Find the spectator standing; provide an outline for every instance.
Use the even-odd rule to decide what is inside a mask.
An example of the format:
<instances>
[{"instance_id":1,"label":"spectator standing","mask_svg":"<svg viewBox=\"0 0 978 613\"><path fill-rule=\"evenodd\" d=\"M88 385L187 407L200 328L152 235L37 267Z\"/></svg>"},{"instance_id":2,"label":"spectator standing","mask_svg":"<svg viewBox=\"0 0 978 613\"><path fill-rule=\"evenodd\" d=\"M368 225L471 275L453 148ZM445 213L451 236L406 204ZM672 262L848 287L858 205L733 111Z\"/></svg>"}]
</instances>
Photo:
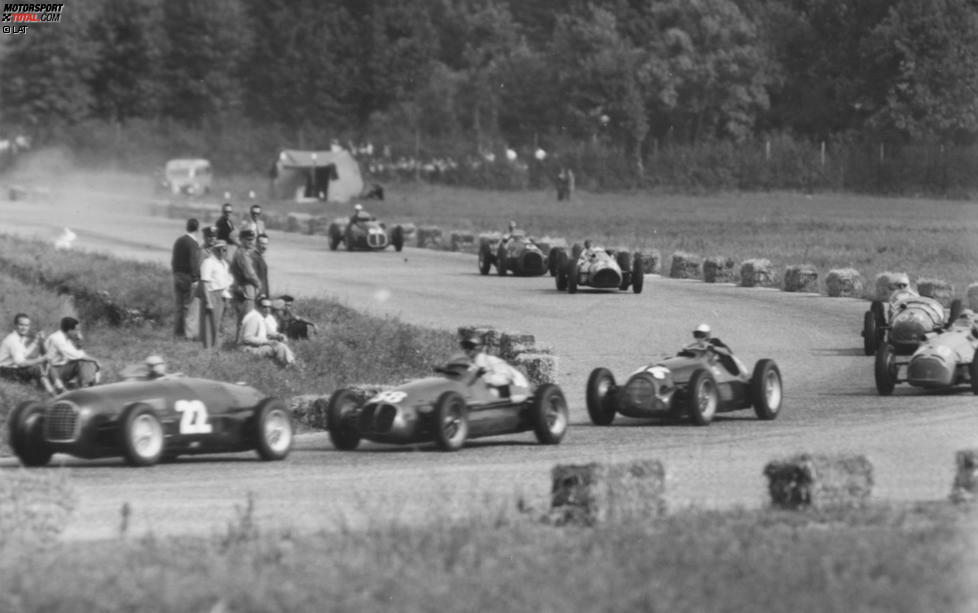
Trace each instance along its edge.
<instances>
[{"instance_id":1,"label":"spectator standing","mask_svg":"<svg viewBox=\"0 0 978 613\"><path fill-rule=\"evenodd\" d=\"M78 346L83 338L79 321L71 317L63 317L60 323L60 329L48 336L45 342L45 352L50 362L50 376L55 389L59 392L63 391L67 385L74 385L78 387L87 387L98 383L100 366L99 361L89 355Z\"/></svg>"},{"instance_id":2,"label":"spectator standing","mask_svg":"<svg viewBox=\"0 0 978 613\"><path fill-rule=\"evenodd\" d=\"M241 241L233 256L230 267L230 271L234 280L234 287L232 292L236 315L236 323L238 330L235 338L240 338L240 327L245 315L255 308L255 300L260 292L261 282L255 271L253 254L255 241L255 234L248 229L240 233L239 237Z\"/></svg>"},{"instance_id":3,"label":"spectator standing","mask_svg":"<svg viewBox=\"0 0 978 613\"><path fill-rule=\"evenodd\" d=\"M253 309L247 313L242 321L241 330L241 343L244 350L249 353L273 359L281 366L289 366L295 362L295 355L284 341L284 336L276 332L272 333L275 338L269 336L268 321L271 317L271 302L266 296L259 301L257 310Z\"/></svg>"},{"instance_id":4,"label":"spectator standing","mask_svg":"<svg viewBox=\"0 0 978 613\"><path fill-rule=\"evenodd\" d=\"M222 323L226 304L230 299L233 280L226 257L227 243L222 240L216 240L201 264L201 288L199 324L200 325L199 336L204 348L217 347L219 339L222 335Z\"/></svg>"},{"instance_id":5,"label":"spectator standing","mask_svg":"<svg viewBox=\"0 0 978 613\"><path fill-rule=\"evenodd\" d=\"M268 267L265 255L269 245L269 237L265 234L258 234L256 240L255 248L253 252L253 259L255 271L260 281L259 295L270 296L268 277Z\"/></svg>"},{"instance_id":6,"label":"spectator standing","mask_svg":"<svg viewBox=\"0 0 978 613\"><path fill-rule=\"evenodd\" d=\"M573 170L563 165L560 169L556 179L557 187L557 201L570 200L575 188L575 179Z\"/></svg>"},{"instance_id":7,"label":"spectator standing","mask_svg":"<svg viewBox=\"0 0 978 613\"><path fill-rule=\"evenodd\" d=\"M194 284L199 281L200 247L196 237L199 226L198 219L191 218L186 221L186 233L178 238L175 242L172 249L171 266L174 282L175 306L174 336L192 339L196 334L196 330L189 329L189 311L193 295Z\"/></svg>"},{"instance_id":8,"label":"spectator standing","mask_svg":"<svg viewBox=\"0 0 978 613\"><path fill-rule=\"evenodd\" d=\"M225 202L222 206L222 215L214 224L217 230L216 234L216 238L224 241L231 245L238 245L238 238L234 222L231 216L233 212L233 208L230 202Z\"/></svg>"},{"instance_id":9,"label":"spectator standing","mask_svg":"<svg viewBox=\"0 0 978 613\"><path fill-rule=\"evenodd\" d=\"M265 222L262 218L262 207L258 204L253 204L250 208L249 215L241 223L238 227L239 232L247 229L253 231L257 237L266 234L266 227Z\"/></svg>"},{"instance_id":10,"label":"spectator standing","mask_svg":"<svg viewBox=\"0 0 978 613\"><path fill-rule=\"evenodd\" d=\"M54 394L55 390L48 377L48 360L43 351L43 345L44 337L42 331L32 336L30 317L24 313L18 313L14 319L14 330L0 342L0 377L23 383L33 383L43 388L48 392Z\"/></svg>"}]
</instances>

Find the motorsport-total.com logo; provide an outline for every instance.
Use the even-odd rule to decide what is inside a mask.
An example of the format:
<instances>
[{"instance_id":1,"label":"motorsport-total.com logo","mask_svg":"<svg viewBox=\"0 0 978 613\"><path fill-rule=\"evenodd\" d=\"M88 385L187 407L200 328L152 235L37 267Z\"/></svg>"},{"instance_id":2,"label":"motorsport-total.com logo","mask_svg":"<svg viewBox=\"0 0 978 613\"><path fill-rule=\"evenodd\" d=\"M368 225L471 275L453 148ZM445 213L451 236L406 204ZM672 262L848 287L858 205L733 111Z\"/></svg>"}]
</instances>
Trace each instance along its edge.
<instances>
[{"instance_id":1,"label":"motorsport-total.com logo","mask_svg":"<svg viewBox=\"0 0 978 613\"><path fill-rule=\"evenodd\" d=\"M0 15L0 31L4 34L26 34L30 26L42 23L55 23L60 22L64 5L63 3L47 3L43 4L35 3L3 3L3 11Z\"/></svg>"}]
</instances>

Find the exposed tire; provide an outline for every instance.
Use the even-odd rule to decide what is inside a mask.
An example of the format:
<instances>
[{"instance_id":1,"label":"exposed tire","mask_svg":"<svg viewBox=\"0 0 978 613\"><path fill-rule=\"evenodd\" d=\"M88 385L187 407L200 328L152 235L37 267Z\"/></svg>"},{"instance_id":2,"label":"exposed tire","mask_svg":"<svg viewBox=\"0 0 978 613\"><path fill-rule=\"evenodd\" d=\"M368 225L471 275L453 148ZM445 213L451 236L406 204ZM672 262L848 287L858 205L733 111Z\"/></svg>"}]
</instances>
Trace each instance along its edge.
<instances>
[{"instance_id":1,"label":"exposed tire","mask_svg":"<svg viewBox=\"0 0 978 613\"><path fill-rule=\"evenodd\" d=\"M341 389L334 392L329 399L327 410L327 427L330 440L335 448L342 451L353 450L358 446L361 438L359 430L355 420L356 413L360 403L359 396L350 389Z\"/></svg>"},{"instance_id":2,"label":"exposed tire","mask_svg":"<svg viewBox=\"0 0 978 613\"><path fill-rule=\"evenodd\" d=\"M631 279L633 294L641 294L644 286L644 272L641 257L637 252L634 256L632 268L632 279Z\"/></svg>"},{"instance_id":3,"label":"exposed tire","mask_svg":"<svg viewBox=\"0 0 978 613\"><path fill-rule=\"evenodd\" d=\"M560 388L556 384L545 383L538 387L531 401L531 419L537 441L542 444L553 445L559 444L564 436L569 424L569 412L565 398Z\"/></svg>"},{"instance_id":4,"label":"exposed tire","mask_svg":"<svg viewBox=\"0 0 978 613\"><path fill-rule=\"evenodd\" d=\"M462 448L468 435L469 424L468 419L468 408L463 397L455 391L447 391L442 394L436 402L434 409L434 437L438 447L445 451L456 451Z\"/></svg>"},{"instance_id":5,"label":"exposed tire","mask_svg":"<svg viewBox=\"0 0 978 613\"><path fill-rule=\"evenodd\" d=\"M8 416L9 443L18 458L24 466L33 467L46 465L54 454L43 439L44 415L45 410L43 405L36 401L25 401L18 405Z\"/></svg>"},{"instance_id":6,"label":"exposed tire","mask_svg":"<svg viewBox=\"0 0 978 613\"><path fill-rule=\"evenodd\" d=\"M397 225L393 230L391 236L391 242L393 245L396 252L401 252L403 248L404 244L404 237L403 228L401 225Z\"/></svg>"},{"instance_id":7,"label":"exposed tire","mask_svg":"<svg viewBox=\"0 0 978 613\"><path fill-rule=\"evenodd\" d=\"M164 450L164 436L162 424L158 416L150 406L143 404L134 404L125 410L121 418L120 439L120 445L125 461L132 466L143 467L155 465L162 458Z\"/></svg>"},{"instance_id":8,"label":"exposed tire","mask_svg":"<svg viewBox=\"0 0 978 613\"><path fill-rule=\"evenodd\" d=\"M506 276L507 272L507 262L505 245L501 243L496 253L496 264L497 274L500 276Z\"/></svg>"},{"instance_id":9,"label":"exposed tire","mask_svg":"<svg viewBox=\"0 0 978 613\"><path fill-rule=\"evenodd\" d=\"M874 371L877 390L880 396L890 396L895 388L896 378L895 349L888 343L883 343L878 348L875 355L875 366Z\"/></svg>"},{"instance_id":10,"label":"exposed tire","mask_svg":"<svg viewBox=\"0 0 978 613\"><path fill-rule=\"evenodd\" d=\"M862 333L864 341L864 352L867 357L875 354L879 344L879 339L876 315L871 311L866 311L864 315L864 325Z\"/></svg>"},{"instance_id":11,"label":"exposed tire","mask_svg":"<svg viewBox=\"0 0 978 613\"><path fill-rule=\"evenodd\" d=\"M977 347L969 368L969 372L971 383L971 387L973 394L978 395L978 349Z\"/></svg>"},{"instance_id":12,"label":"exposed tire","mask_svg":"<svg viewBox=\"0 0 978 613\"><path fill-rule=\"evenodd\" d=\"M870 310L876 319L878 328L881 328L886 325L885 307L882 301L876 300L871 302Z\"/></svg>"},{"instance_id":13,"label":"exposed tire","mask_svg":"<svg viewBox=\"0 0 978 613\"><path fill-rule=\"evenodd\" d=\"M593 424L601 426L607 426L613 422L616 412L617 386L613 374L606 368L599 367L592 370L587 381L586 394L586 403L589 416Z\"/></svg>"},{"instance_id":14,"label":"exposed tire","mask_svg":"<svg viewBox=\"0 0 978 613\"><path fill-rule=\"evenodd\" d=\"M486 245L482 245L480 248L478 258L478 267L481 275L488 275L490 271L492 263L490 248Z\"/></svg>"},{"instance_id":15,"label":"exposed tire","mask_svg":"<svg viewBox=\"0 0 978 613\"><path fill-rule=\"evenodd\" d=\"M255 422L256 450L261 460L272 461L282 460L287 457L292 448L293 434L291 416L285 403L280 398L266 398L257 406Z\"/></svg>"},{"instance_id":16,"label":"exposed tire","mask_svg":"<svg viewBox=\"0 0 978 613\"><path fill-rule=\"evenodd\" d=\"M715 379L712 374L704 368L698 368L691 376L687 390L687 412L694 425L705 426L711 423L716 413L719 399Z\"/></svg>"},{"instance_id":17,"label":"exposed tire","mask_svg":"<svg viewBox=\"0 0 978 613\"><path fill-rule=\"evenodd\" d=\"M961 299L957 298L951 302L949 309L949 316L947 324L948 328L956 320L960 317L964 309L963 304Z\"/></svg>"},{"instance_id":18,"label":"exposed tire","mask_svg":"<svg viewBox=\"0 0 978 613\"><path fill-rule=\"evenodd\" d=\"M769 359L762 359L756 363L750 383L750 395L755 413L760 420L774 420L780 412L783 399L783 385L780 370L774 361Z\"/></svg>"},{"instance_id":19,"label":"exposed tire","mask_svg":"<svg viewBox=\"0 0 978 613\"><path fill-rule=\"evenodd\" d=\"M577 265L577 258L572 258L567 260L565 267L566 283L566 287L569 294L576 294L578 287L578 275L579 273Z\"/></svg>"},{"instance_id":20,"label":"exposed tire","mask_svg":"<svg viewBox=\"0 0 978 613\"><path fill-rule=\"evenodd\" d=\"M337 250L338 247L343 238L343 235L335 225L331 225L328 232L328 241L329 249L333 251Z\"/></svg>"},{"instance_id":21,"label":"exposed tire","mask_svg":"<svg viewBox=\"0 0 978 613\"><path fill-rule=\"evenodd\" d=\"M558 274L558 267L561 261L560 259L562 255L566 257L566 252L561 247L554 247L550 249L548 256L548 271L551 277L556 277Z\"/></svg>"},{"instance_id":22,"label":"exposed tire","mask_svg":"<svg viewBox=\"0 0 978 613\"><path fill-rule=\"evenodd\" d=\"M348 226L344 234L343 240L345 247L347 251L353 251L355 246L354 245L354 237L352 232L349 226Z\"/></svg>"},{"instance_id":23,"label":"exposed tire","mask_svg":"<svg viewBox=\"0 0 978 613\"><path fill-rule=\"evenodd\" d=\"M570 255L572 260L576 261L580 256L584 248L581 244L575 242L572 246Z\"/></svg>"}]
</instances>

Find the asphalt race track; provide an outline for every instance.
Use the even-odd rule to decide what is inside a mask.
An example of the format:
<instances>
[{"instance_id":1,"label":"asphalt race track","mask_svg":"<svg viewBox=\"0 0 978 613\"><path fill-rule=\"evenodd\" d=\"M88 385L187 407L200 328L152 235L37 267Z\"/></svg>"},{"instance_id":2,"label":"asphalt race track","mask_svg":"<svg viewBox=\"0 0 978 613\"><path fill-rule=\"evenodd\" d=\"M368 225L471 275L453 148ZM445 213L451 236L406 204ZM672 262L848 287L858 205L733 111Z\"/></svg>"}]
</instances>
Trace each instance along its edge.
<instances>
[{"instance_id":1,"label":"asphalt race track","mask_svg":"<svg viewBox=\"0 0 978 613\"><path fill-rule=\"evenodd\" d=\"M531 433L473 441L461 453L445 454L431 447L395 448L363 443L357 452L335 452L325 434L302 435L285 463L263 463L253 454L201 457L141 470L125 467L120 459L90 462L57 455L51 465L67 467L80 500L67 536L85 539L116 535L122 507L130 503L132 532L205 533L223 529L252 492L260 526L318 530L376 525L391 518L409 521L430 517L433 510L446 516L507 507L519 496L541 511L547 503L553 464L658 458L667 466L669 506L754 507L766 504L765 481L760 471L768 460L802 451L865 453L875 465L875 497L898 501L943 499L950 492L956 450L977 446L978 402L970 392L936 394L902 386L889 399L876 396L872 358L863 357L859 332L867 302L647 276L644 293L557 293L551 278L480 277L474 255L405 248L401 254L329 252L324 238L273 232L269 259L273 290L303 296L334 296L354 307L424 325L451 329L462 324L490 324L503 331L532 333L559 356L560 381L571 407L572 426L561 446L537 446ZM750 411L720 416L707 428L617 418L610 428L590 426L584 404L584 383L592 367L607 366L621 379L638 367L689 342L691 329L704 320L750 366L764 356L778 361L785 383L785 402L779 419L760 423ZM171 244L182 231L182 221L149 217L144 207L108 193L76 194L71 205L16 202L0 203L1 230L51 240L66 225L79 235L75 247L168 264ZM15 470L17 460L4 457L0 469Z\"/></svg>"}]
</instances>

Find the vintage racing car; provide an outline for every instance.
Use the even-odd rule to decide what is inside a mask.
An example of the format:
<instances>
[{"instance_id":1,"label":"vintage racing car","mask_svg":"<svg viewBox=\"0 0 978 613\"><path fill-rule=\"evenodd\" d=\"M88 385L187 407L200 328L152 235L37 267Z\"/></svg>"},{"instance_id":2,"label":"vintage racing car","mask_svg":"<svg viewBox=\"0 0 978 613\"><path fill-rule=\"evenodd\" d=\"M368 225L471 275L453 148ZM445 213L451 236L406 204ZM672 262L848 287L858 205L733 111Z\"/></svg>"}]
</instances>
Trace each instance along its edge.
<instances>
[{"instance_id":1,"label":"vintage racing car","mask_svg":"<svg viewBox=\"0 0 978 613\"><path fill-rule=\"evenodd\" d=\"M644 285L644 276L641 258L638 253L632 255L624 251L606 250L600 247L591 247L585 248L575 244L569 257L562 248L555 253L557 259L555 281L557 290L575 294L581 285L599 289L612 289L627 290L630 286L635 294L641 293Z\"/></svg>"},{"instance_id":2,"label":"vintage racing car","mask_svg":"<svg viewBox=\"0 0 978 613\"><path fill-rule=\"evenodd\" d=\"M8 417L9 443L17 456L26 467L46 465L54 453L64 453L87 459L122 456L131 466L149 466L178 456L255 450L263 460L282 460L290 453L293 437L290 411L282 400L265 396L250 386L179 376L171 376L149 381L126 381L69 391L45 402L28 401L17 406Z\"/></svg>"},{"instance_id":3,"label":"vintage racing car","mask_svg":"<svg viewBox=\"0 0 978 613\"><path fill-rule=\"evenodd\" d=\"M349 218L341 217L333 220L327 230L329 250L336 250L342 242L348 251L359 250L383 250L391 244L398 253L402 250L404 243L404 233L402 225L397 225L389 230L384 223L380 222L373 218L350 223Z\"/></svg>"},{"instance_id":4,"label":"vintage racing car","mask_svg":"<svg viewBox=\"0 0 978 613\"><path fill-rule=\"evenodd\" d=\"M681 418L685 413L695 425L708 425L717 413L753 408L758 419L774 420L781 410L783 394L781 374L776 362L769 359L760 359L749 376L743 364L732 356L719 353L710 345L694 344L684 348L674 356L641 368L632 374L623 386L618 386L612 373L607 368L596 368L589 375L586 390L587 409L592 422L597 425L610 425L617 413L634 418Z\"/></svg>"},{"instance_id":5,"label":"vintage racing car","mask_svg":"<svg viewBox=\"0 0 978 613\"><path fill-rule=\"evenodd\" d=\"M339 450L351 450L357 447L361 439L382 443L401 445L424 443L434 441L442 450L453 451L460 449L468 439L529 431L533 431L538 442L545 444L560 444L569 423L568 409L563 393L557 385L545 383L533 390L528 386L511 386L508 397L496 395L481 379L479 372L470 370L468 361L461 356L436 369L437 376L418 379L379 393L366 399L352 389L339 389L330 397L327 413L327 427L332 444Z\"/></svg>"},{"instance_id":6,"label":"vintage racing car","mask_svg":"<svg viewBox=\"0 0 978 613\"><path fill-rule=\"evenodd\" d=\"M885 341L890 344L898 355L908 355L914 352L923 339L925 334L942 330L959 316L964 306L959 298L951 302L949 314L941 303L935 299L918 295L912 292L897 290L887 303L877 300L872 302L869 310L865 311L862 334L865 355L870 356L876 354L878 347Z\"/></svg>"},{"instance_id":7,"label":"vintage racing car","mask_svg":"<svg viewBox=\"0 0 978 613\"><path fill-rule=\"evenodd\" d=\"M552 276L556 272L553 266L556 262L537 245L533 239L522 233L515 233L506 238L501 237L497 238L486 236L480 236L478 256L479 273L487 276L494 265L498 275L505 276L508 272L518 276L538 276L550 272Z\"/></svg>"},{"instance_id":8,"label":"vintage racing car","mask_svg":"<svg viewBox=\"0 0 978 613\"><path fill-rule=\"evenodd\" d=\"M877 348L874 371L877 390L880 396L891 395L896 384L906 382L913 386L932 389L948 388L962 384L969 384L974 394L978 394L978 317L972 310L965 310L942 332L929 332L909 358L901 356L894 345L885 341Z\"/></svg>"}]
</instances>

